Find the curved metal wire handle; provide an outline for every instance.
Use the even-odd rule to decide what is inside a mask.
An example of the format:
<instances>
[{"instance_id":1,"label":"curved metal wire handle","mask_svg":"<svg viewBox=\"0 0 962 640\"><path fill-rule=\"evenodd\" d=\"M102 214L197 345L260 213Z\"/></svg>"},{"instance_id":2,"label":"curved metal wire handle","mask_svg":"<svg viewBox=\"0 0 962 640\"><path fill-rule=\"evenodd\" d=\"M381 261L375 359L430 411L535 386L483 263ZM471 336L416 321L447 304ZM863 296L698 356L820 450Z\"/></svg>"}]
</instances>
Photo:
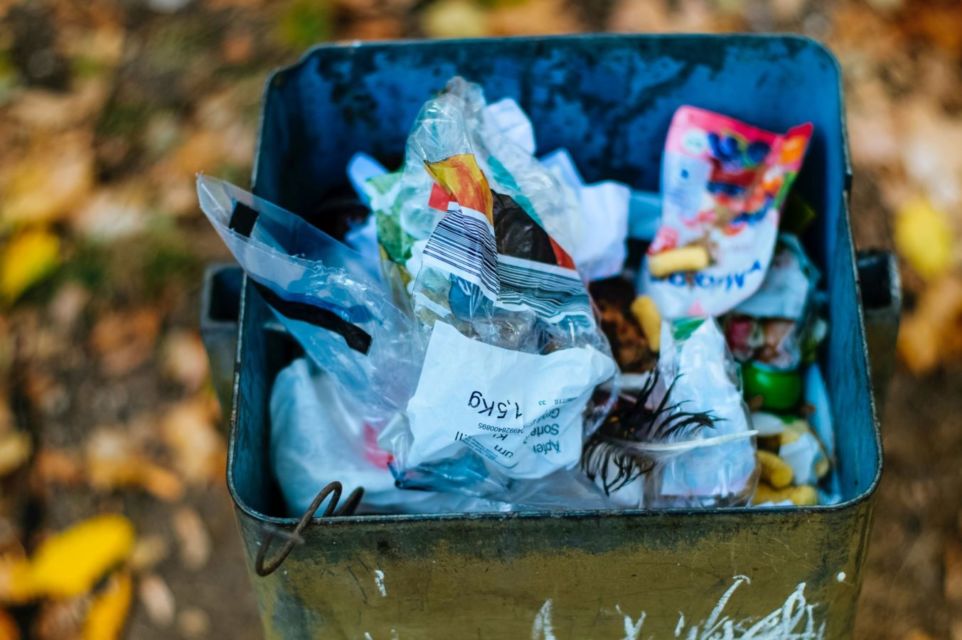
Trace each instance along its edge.
<instances>
[{"instance_id":1,"label":"curved metal wire handle","mask_svg":"<svg viewBox=\"0 0 962 640\"><path fill-rule=\"evenodd\" d=\"M274 532L269 533L261 544L255 560L254 569L258 576L265 577L276 571L286 559L298 543L302 541L300 535L312 520L314 514L327 497L331 496L322 518L351 515L355 512L363 496L364 489L359 487L352 491L338 510L338 505L343 489L342 484L338 481L332 481L320 490L294 528L290 536L280 548L275 557L268 561L266 557L274 537Z\"/></svg>"}]
</instances>

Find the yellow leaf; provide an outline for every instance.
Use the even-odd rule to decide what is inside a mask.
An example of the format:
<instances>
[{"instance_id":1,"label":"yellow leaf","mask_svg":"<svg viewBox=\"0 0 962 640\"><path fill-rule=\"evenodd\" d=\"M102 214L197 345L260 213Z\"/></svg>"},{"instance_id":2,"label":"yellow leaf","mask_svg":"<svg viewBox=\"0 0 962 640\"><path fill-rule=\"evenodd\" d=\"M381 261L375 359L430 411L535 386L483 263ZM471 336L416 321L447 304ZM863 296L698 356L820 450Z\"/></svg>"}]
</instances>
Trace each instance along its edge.
<instances>
[{"instance_id":1,"label":"yellow leaf","mask_svg":"<svg viewBox=\"0 0 962 640\"><path fill-rule=\"evenodd\" d=\"M30 562L23 557L7 557L0 560L0 599L7 603L18 604L26 603L33 599L34 593L31 577Z\"/></svg>"},{"instance_id":2,"label":"yellow leaf","mask_svg":"<svg viewBox=\"0 0 962 640\"><path fill-rule=\"evenodd\" d=\"M480 37L488 34L487 14L477 3L470 0L441 0L428 6L422 14L421 27L428 36L438 38L473 37Z\"/></svg>"},{"instance_id":3,"label":"yellow leaf","mask_svg":"<svg viewBox=\"0 0 962 640\"><path fill-rule=\"evenodd\" d=\"M118 638L123 628L129 611L132 598L132 580L129 572L123 571L112 577L105 589L93 601L84 624L83 635L83 640L113 640Z\"/></svg>"},{"instance_id":4,"label":"yellow leaf","mask_svg":"<svg viewBox=\"0 0 962 640\"><path fill-rule=\"evenodd\" d=\"M32 451L32 445L30 437L27 433L16 431L10 431L5 433L0 433L0 478L19 468L27 459Z\"/></svg>"},{"instance_id":5,"label":"yellow leaf","mask_svg":"<svg viewBox=\"0 0 962 640\"><path fill-rule=\"evenodd\" d=\"M71 597L87 593L106 572L129 557L134 545L134 529L129 520L122 515L108 514L90 518L45 540L40 546L32 559L30 569L32 586L36 593L56 597Z\"/></svg>"},{"instance_id":6,"label":"yellow leaf","mask_svg":"<svg viewBox=\"0 0 962 640\"><path fill-rule=\"evenodd\" d=\"M15 236L9 243L0 260L0 294L6 301L11 302L17 298L28 288L49 274L60 264L60 242L56 235L45 229L36 229L22 232Z\"/></svg>"},{"instance_id":7,"label":"yellow leaf","mask_svg":"<svg viewBox=\"0 0 962 640\"><path fill-rule=\"evenodd\" d=\"M932 279L944 273L952 264L954 248L953 231L947 218L944 213L934 208L928 201L919 199L911 201L902 207L895 219L894 239L898 251L916 272L925 279Z\"/></svg>"}]
</instances>

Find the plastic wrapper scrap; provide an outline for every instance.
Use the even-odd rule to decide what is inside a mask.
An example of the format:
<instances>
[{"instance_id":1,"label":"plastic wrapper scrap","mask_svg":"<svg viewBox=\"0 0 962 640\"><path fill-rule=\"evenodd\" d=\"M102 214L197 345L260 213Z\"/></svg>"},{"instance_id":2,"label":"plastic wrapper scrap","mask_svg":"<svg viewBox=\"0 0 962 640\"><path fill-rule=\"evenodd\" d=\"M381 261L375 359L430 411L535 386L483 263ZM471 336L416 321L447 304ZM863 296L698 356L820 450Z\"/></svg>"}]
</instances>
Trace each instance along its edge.
<instances>
[{"instance_id":1,"label":"plastic wrapper scrap","mask_svg":"<svg viewBox=\"0 0 962 640\"><path fill-rule=\"evenodd\" d=\"M736 366L728 352L720 329L713 319L690 319L663 323L658 367L653 373L627 376L619 400L611 414L586 445L583 467L588 476L619 506L636 508L742 506L749 502L756 487L755 433L738 384Z\"/></svg>"},{"instance_id":2,"label":"plastic wrapper scrap","mask_svg":"<svg viewBox=\"0 0 962 640\"><path fill-rule=\"evenodd\" d=\"M825 322L820 318L817 286L820 275L805 253L797 236L781 233L772 263L759 290L724 318L723 322L727 339L734 356L740 362L752 362L757 366L786 371L795 369L814 360L816 348L826 332Z\"/></svg>"},{"instance_id":3,"label":"plastic wrapper scrap","mask_svg":"<svg viewBox=\"0 0 962 640\"><path fill-rule=\"evenodd\" d=\"M752 295L761 285L772 256L779 225L780 208L800 168L812 133L812 124L800 125L781 135L765 131L719 114L686 106L675 112L668 134L662 169L662 215L659 230L649 249L640 284L641 290L654 298L664 318L721 316Z\"/></svg>"},{"instance_id":4,"label":"plastic wrapper scrap","mask_svg":"<svg viewBox=\"0 0 962 640\"><path fill-rule=\"evenodd\" d=\"M588 292L571 256L573 241L571 225L578 215L577 201L566 197L556 178L538 162L527 145L519 145L486 115L482 89L455 77L441 94L424 104L409 138L403 170L386 193L373 199L386 274L396 293L410 292L409 303L427 345L423 368L403 420L389 426L382 438L394 454L398 486L426 489L452 489L502 497L525 489L518 484L578 466L583 438L604 416L611 402L595 392L618 373L607 340L596 323Z\"/></svg>"}]
</instances>

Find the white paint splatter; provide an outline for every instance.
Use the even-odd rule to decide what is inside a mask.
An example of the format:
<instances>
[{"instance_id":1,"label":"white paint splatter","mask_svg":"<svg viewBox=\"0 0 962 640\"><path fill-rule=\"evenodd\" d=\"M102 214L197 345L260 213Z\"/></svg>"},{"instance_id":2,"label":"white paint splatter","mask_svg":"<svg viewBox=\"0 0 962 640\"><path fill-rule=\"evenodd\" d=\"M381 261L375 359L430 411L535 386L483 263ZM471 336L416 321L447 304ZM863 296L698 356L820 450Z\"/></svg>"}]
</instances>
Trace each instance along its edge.
<instances>
[{"instance_id":1,"label":"white paint splatter","mask_svg":"<svg viewBox=\"0 0 962 640\"><path fill-rule=\"evenodd\" d=\"M624 632L625 634L623 640L638 640L641 631L646 617L646 612L642 612L636 622L632 619L630 615L626 614L621 610L620 605L616 604L615 608L618 613L623 616L624 622Z\"/></svg>"},{"instance_id":2,"label":"white paint splatter","mask_svg":"<svg viewBox=\"0 0 962 640\"><path fill-rule=\"evenodd\" d=\"M846 572L842 571L839 571L836 576L836 578L837 582L841 583L845 581L846 577L847 577Z\"/></svg>"},{"instance_id":3,"label":"white paint splatter","mask_svg":"<svg viewBox=\"0 0 962 640\"><path fill-rule=\"evenodd\" d=\"M759 619L752 617L736 621L723 612L734 593L742 584L750 584L750 579L746 576L734 576L734 582L724 593L706 620L700 625L695 625L687 629L686 640L824 640L826 624L816 625L814 604L808 604L804 594L806 583L800 583L781 606ZM685 631L684 615L680 613L675 632L675 637L681 637L681 633Z\"/></svg>"},{"instance_id":4,"label":"white paint splatter","mask_svg":"<svg viewBox=\"0 0 962 640\"><path fill-rule=\"evenodd\" d=\"M384 580L385 575L383 571L379 569L374 569L374 578L376 586L379 592L382 597L387 597L387 592Z\"/></svg>"},{"instance_id":5,"label":"white paint splatter","mask_svg":"<svg viewBox=\"0 0 962 640\"><path fill-rule=\"evenodd\" d=\"M553 601L549 598L544 603L535 618L533 623L531 636L532 640L557 640L553 630L552 615Z\"/></svg>"}]
</instances>

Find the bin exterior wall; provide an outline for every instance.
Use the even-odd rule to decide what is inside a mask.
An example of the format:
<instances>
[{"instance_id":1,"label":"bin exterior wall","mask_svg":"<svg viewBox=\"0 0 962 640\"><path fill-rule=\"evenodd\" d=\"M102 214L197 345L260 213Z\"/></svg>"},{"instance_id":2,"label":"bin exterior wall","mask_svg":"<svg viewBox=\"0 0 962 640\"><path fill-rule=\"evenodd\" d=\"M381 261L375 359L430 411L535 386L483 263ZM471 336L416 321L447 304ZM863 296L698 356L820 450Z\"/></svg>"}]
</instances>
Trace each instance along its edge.
<instances>
[{"instance_id":1,"label":"bin exterior wall","mask_svg":"<svg viewBox=\"0 0 962 640\"><path fill-rule=\"evenodd\" d=\"M533 119L541 153L566 145L589 180L613 176L639 188L656 189L660 152L672 111L683 103L716 109L777 131L810 119L817 131L797 187L821 215L805 242L825 274L829 296L830 332L822 358L838 435L839 474L845 501L838 506L791 509L444 516L379 516L317 521L279 570L267 578L252 576L268 638L737 638L751 630L754 638L845 638L851 634L871 516L871 499L881 470L879 438L874 412L846 199L848 175L838 71L833 58L812 41L790 37L582 36L553 38L379 44L320 48L269 81L255 174L255 191L324 226L315 213L323 199L342 188L346 160L361 149L388 161L402 149L407 130L424 98L458 72L483 83L490 97L515 96ZM273 377L299 350L279 329L256 291L246 287L227 472L250 565L266 535L292 528L270 473L268 399Z\"/></svg>"}]
</instances>

